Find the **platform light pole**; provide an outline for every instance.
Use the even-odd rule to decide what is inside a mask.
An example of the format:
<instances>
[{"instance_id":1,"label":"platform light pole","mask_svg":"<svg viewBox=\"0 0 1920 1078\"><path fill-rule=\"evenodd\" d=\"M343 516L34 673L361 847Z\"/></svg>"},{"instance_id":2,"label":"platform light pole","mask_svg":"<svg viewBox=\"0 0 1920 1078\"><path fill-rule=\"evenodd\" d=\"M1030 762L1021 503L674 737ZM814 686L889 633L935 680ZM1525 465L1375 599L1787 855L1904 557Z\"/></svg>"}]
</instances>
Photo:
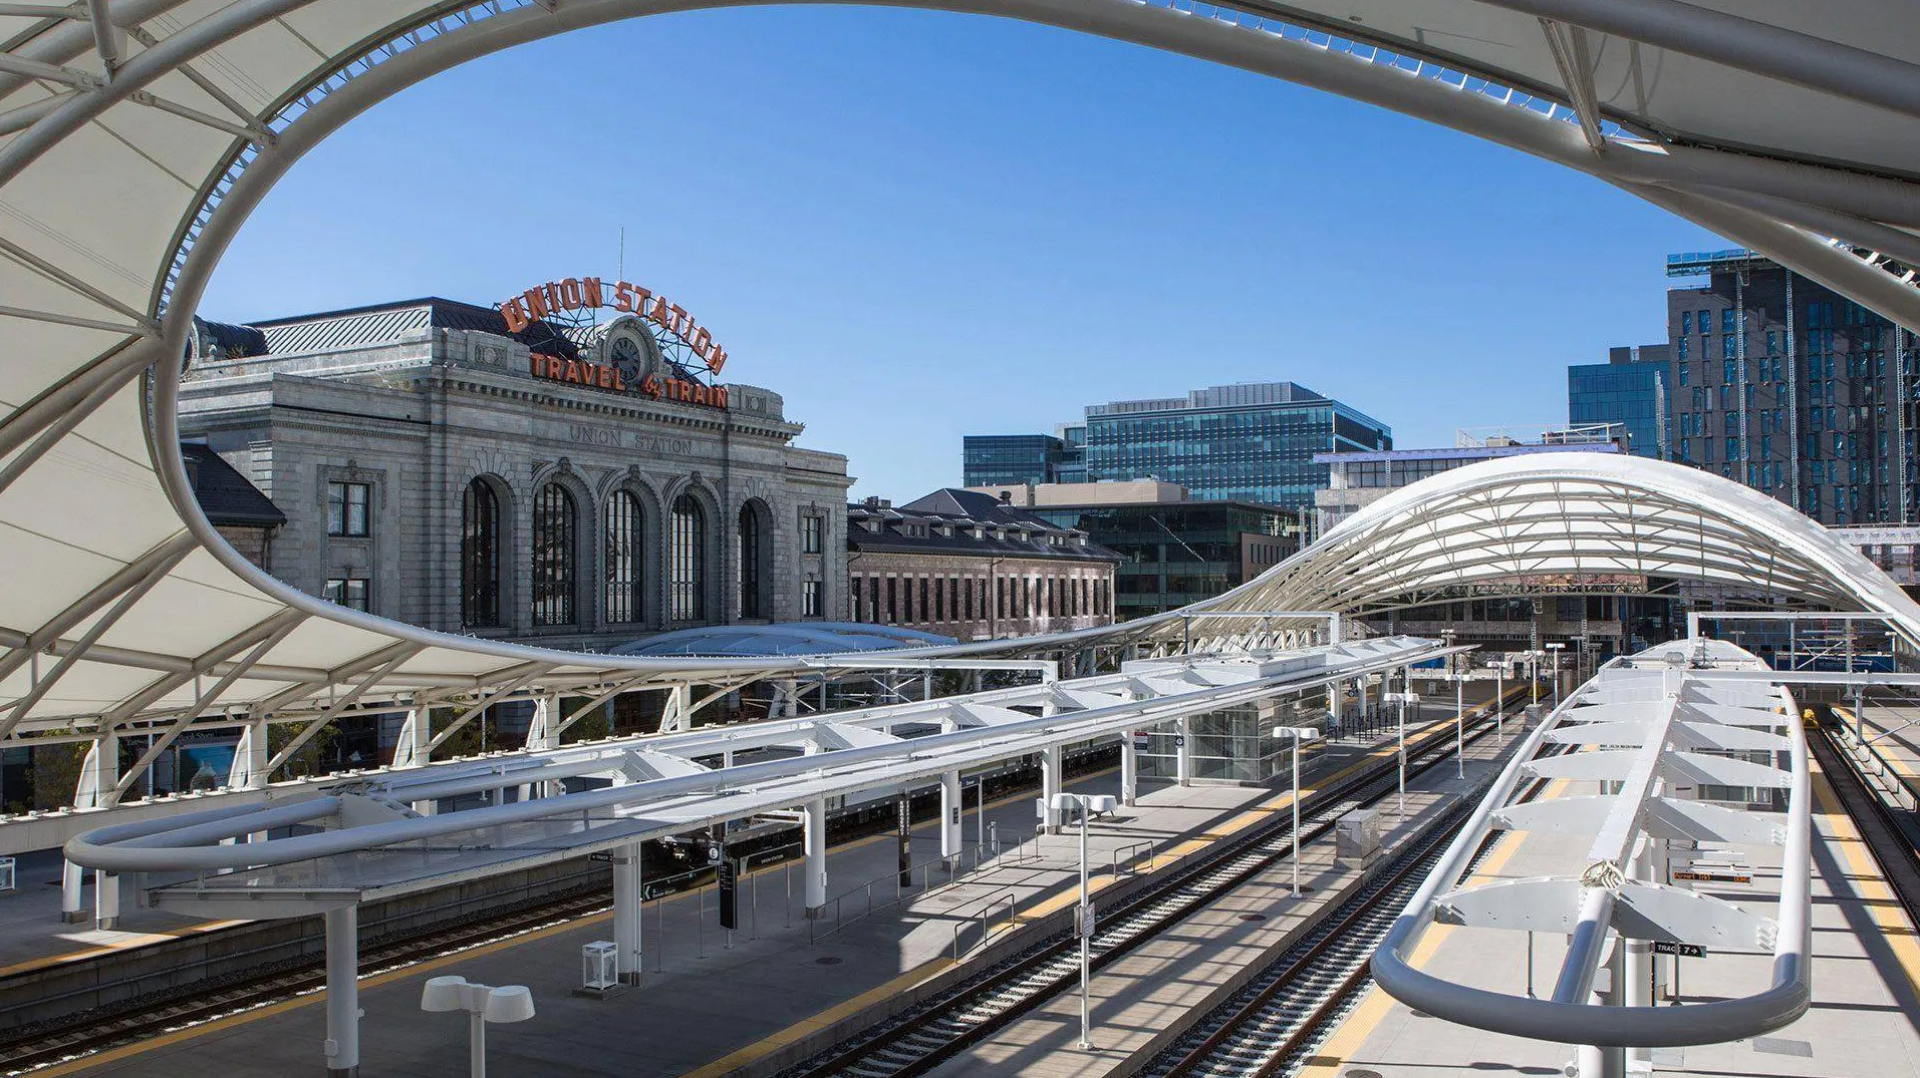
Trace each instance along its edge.
<instances>
[{"instance_id":1,"label":"platform light pole","mask_svg":"<svg viewBox=\"0 0 1920 1078\"><path fill-rule=\"evenodd\" d=\"M1538 649L1532 649L1525 653L1528 665L1528 675L1530 686L1530 705L1536 709L1539 702L1537 675L1538 658L1542 655Z\"/></svg>"},{"instance_id":2,"label":"platform light pole","mask_svg":"<svg viewBox=\"0 0 1920 1078\"><path fill-rule=\"evenodd\" d=\"M1566 646L1562 643L1549 643L1545 645L1551 657L1551 673L1554 690L1554 704L1555 710L1559 707L1561 700L1561 688L1558 675L1559 663L1559 654Z\"/></svg>"},{"instance_id":3,"label":"platform light pole","mask_svg":"<svg viewBox=\"0 0 1920 1078\"><path fill-rule=\"evenodd\" d=\"M1454 680L1456 688L1456 743L1457 777L1464 779L1464 691L1465 671L1456 669Z\"/></svg>"},{"instance_id":4,"label":"platform light pole","mask_svg":"<svg viewBox=\"0 0 1920 1078\"><path fill-rule=\"evenodd\" d=\"M496 987L469 982L462 977L456 975L430 978L423 985L420 1008L428 1012L468 1011L470 1018L470 1078L485 1078L485 1027L487 1023L509 1023L523 1021L535 1016L534 1004L528 988L516 985Z\"/></svg>"},{"instance_id":5,"label":"platform light pole","mask_svg":"<svg viewBox=\"0 0 1920 1078\"><path fill-rule=\"evenodd\" d=\"M1399 798L1398 807L1399 819L1405 819L1406 758L1405 723L1408 706L1417 706L1419 700L1418 694L1411 692L1387 694L1388 699L1397 704L1399 725L1398 734L1398 784Z\"/></svg>"},{"instance_id":6,"label":"platform light pole","mask_svg":"<svg viewBox=\"0 0 1920 1078\"><path fill-rule=\"evenodd\" d=\"M1508 655L1502 655L1499 662L1495 667L1496 673L1496 718L1497 734L1500 742L1504 744L1504 679L1507 671Z\"/></svg>"},{"instance_id":7,"label":"platform light pole","mask_svg":"<svg viewBox=\"0 0 1920 1078\"><path fill-rule=\"evenodd\" d=\"M1318 729L1311 727L1274 727L1271 732L1275 738L1287 737L1292 739L1291 767L1292 777L1292 828L1291 839L1292 883L1291 892L1294 899L1300 897L1299 873L1301 837L1300 807L1301 799L1300 755L1302 742L1318 739Z\"/></svg>"},{"instance_id":8,"label":"platform light pole","mask_svg":"<svg viewBox=\"0 0 1920 1078\"><path fill-rule=\"evenodd\" d=\"M1050 807L1057 812L1077 810L1080 816L1080 871L1078 928L1080 940L1081 996L1081 1034L1079 1048L1090 1051L1093 1047L1090 1037L1090 944L1095 925L1094 911L1090 899L1089 883L1088 830L1090 818L1095 814L1115 811L1117 799L1109 795L1090 795L1062 792L1054 794Z\"/></svg>"}]
</instances>

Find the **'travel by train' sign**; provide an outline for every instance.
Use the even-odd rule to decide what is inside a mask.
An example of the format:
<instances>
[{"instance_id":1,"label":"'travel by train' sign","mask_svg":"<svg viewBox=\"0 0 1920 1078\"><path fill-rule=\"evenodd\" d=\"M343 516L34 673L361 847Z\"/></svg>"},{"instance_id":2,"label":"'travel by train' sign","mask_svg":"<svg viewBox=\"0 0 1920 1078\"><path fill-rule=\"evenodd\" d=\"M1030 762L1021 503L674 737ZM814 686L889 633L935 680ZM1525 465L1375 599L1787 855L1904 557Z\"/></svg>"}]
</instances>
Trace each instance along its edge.
<instances>
[{"instance_id":1,"label":"'travel by train' sign","mask_svg":"<svg viewBox=\"0 0 1920 1078\"><path fill-rule=\"evenodd\" d=\"M618 280L609 288L600 277L580 277L545 283L501 302L498 308L510 332L519 333L541 320L571 323L566 314L609 307L620 313L612 322L600 327L583 320L577 359L535 351L530 357L530 373L537 378L723 409L728 405L727 387L705 384L692 376L700 368L717 377L727 363L727 353L684 308L641 286Z\"/></svg>"}]
</instances>

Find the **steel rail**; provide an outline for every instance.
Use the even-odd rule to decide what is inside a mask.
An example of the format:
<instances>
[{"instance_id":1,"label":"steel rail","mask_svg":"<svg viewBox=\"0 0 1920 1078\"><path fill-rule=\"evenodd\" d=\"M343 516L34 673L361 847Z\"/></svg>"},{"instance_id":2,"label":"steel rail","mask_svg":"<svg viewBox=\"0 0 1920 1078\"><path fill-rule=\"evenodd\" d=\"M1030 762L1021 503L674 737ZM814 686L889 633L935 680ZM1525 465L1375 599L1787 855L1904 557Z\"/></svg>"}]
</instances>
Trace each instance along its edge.
<instances>
[{"instance_id":1,"label":"steel rail","mask_svg":"<svg viewBox=\"0 0 1920 1078\"><path fill-rule=\"evenodd\" d=\"M1045 986L1027 991L1022 982L1032 982L1048 964L1064 959L1075 945L1070 933L1055 933L1049 940L985 970L919 1008L857 1039L852 1045L834 1049L780 1072L779 1078L825 1078L846 1073L907 1078L918 1075L1025 1014L1065 988L1079 966L1050 979ZM1289 814L1277 814L1273 821L1207 851L1205 857L1131 895L1103 915L1092 966L1096 971L1193 916L1236 888L1287 862L1294 845ZM1315 819L1300 840L1311 843L1333 832L1337 810L1359 798L1366 805L1390 796L1397 787L1397 764L1390 756L1302 799ZM1409 758L1411 776L1444 764L1455 748L1444 735L1452 720L1444 717L1429 725ZM987 1020L969 1023L964 1032L952 1033L958 1011L983 1009L996 993L1016 997L997 1006ZM1207 883L1192 900L1157 914L1153 908L1171 901L1203 879ZM1476 720L1470 744L1496 733L1494 720L1489 716ZM914 1037L939 1039L940 1045L928 1049L899 1047ZM881 1053L912 1056L904 1065L881 1064L873 1058ZM928 1032L937 1024L949 1025L945 1036ZM1143 915L1148 919L1144 927L1132 923ZM1101 948L1100 938L1118 941Z\"/></svg>"}]
</instances>

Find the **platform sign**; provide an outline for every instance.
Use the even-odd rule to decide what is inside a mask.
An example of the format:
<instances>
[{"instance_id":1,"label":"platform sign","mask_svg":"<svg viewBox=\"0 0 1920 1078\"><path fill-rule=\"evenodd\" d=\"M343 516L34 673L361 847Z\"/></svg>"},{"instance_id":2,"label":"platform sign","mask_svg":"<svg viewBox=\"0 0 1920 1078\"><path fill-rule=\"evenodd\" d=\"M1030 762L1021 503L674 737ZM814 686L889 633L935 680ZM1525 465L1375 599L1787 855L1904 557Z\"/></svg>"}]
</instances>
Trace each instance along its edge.
<instances>
[{"instance_id":1,"label":"platform sign","mask_svg":"<svg viewBox=\"0 0 1920 1078\"><path fill-rule=\"evenodd\" d=\"M911 810L909 797L903 792L898 801L898 866L900 886L907 887L911 885Z\"/></svg>"},{"instance_id":2,"label":"platform sign","mask_svg":"<svg viewBox=\"0 0 1920 1078\"><path fill-rule=\"evenodd\" d=\"M1677 870L1672 873L1673 879L1698 882L1716 882L1746 884L1751 882L1750 874L1742 873L1737 870L1709 871L1691 869L1687 870Z\"/></svg>"},{"instance_id":3,"label":"platform sign","mask_svg":"<svg viewBox=\"0 0 1920 1078\"><path fill-rule=\"evenodd\" d=\"M719 901L719 921L722 928L730 930L737 928L738 903L737 899L738 881L742 866L738 860L723 857L716 867L716 878Z\"/></svg>"},{"instance_id":4,"label":"platform sign","mask_svg":"<svg viewBox=\"0 0 1920 1078\"><path fill-rule=\"evenodd\" d=\"M1090 938L1095 935L1097 918L1095 908L1091 901L1077 906L1077 935Z\"/></svg>"},{"instance_id":5,"label":"platform sign","mask_svg":"<svg viewBox=\"0 0 1920 1078\"><path fill-rule=\"evenodd\" d=\"M1132 746L1135 750L1145 750L1149 748L1150 742L1149 732L1145 730L1128 731Z\"/></svg>"},{"instance_id":6,"label":"platform sign","mask_svg":"<svg viewBox=\"0 0 1920 1078\"><path fill-rule=\"evenodd\" d=\"M1657 940L1652 943L1653 953L1682 957L1706 957L1707 949L1702 945Z\"/></svg>"},{"instance_id":7,"label":"platform sign","mask_svg":"<svg viewBox=\"0 0 1920 1078\"><path fill-rule=\"evenodd\" d=\"M614 854L610 851L599 851L590 853L588 858L590 862L597 863L611 863L615 861Z\"/></svg>"}]
</instances>

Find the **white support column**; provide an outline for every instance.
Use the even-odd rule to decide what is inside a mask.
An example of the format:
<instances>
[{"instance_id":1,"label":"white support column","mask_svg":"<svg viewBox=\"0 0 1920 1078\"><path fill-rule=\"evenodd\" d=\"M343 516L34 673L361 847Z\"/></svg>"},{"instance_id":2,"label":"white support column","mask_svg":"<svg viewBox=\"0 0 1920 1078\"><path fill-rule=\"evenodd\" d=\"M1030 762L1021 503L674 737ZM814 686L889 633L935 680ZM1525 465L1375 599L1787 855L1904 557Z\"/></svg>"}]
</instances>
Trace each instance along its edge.
<instances>
[{"instance_id":1,"label":"white support column","mask_svg":"<svg viewBox=\"0 0 1920 1078\"><path fill-rule=\"evenodd\" d=\"M811 800L805 805L804 840L804 901L806 916L811 919L823 916L827 892L826 807L824 798Z\"/></svg>"},{"instance_id":2,"label":"white support column","mask_svg":"<svg viewBox=\"0 0 1920 1078\"><path fill-rule=\"evenodd\" d=\"M1175 720L1176 744L1176 771L1178 786L1189 787L1193 776L1192 759L1192 741L1189 718L1184 716Z\"/></svg>"},{"instance_id":3,"label":"white support column","mask_svg":"<svg viewBox=\"0 0 1920 1078\"><path fill-rule=\"evenodd\" d=\"M559 696L549 695L535 700L524 746L531 752L559 748L559 738L553 731L559 726ZM523 802L535 797L550 796L545 781L537 784L523 784L517 788L517 800Z\"/></svg>"},{"instance_id":4,"label":"white support column","mask_svg":"<svg viewBox=\"0 0 1920 1078\"><path fill-rule=\"evenodd\" d=\"M107 793L114 789L120 778L118 738L109 732L98 738L90 748L84 760L73 803L76 809L99 807ZM118 920L118 881L105 872L96 871L94 875L95 891L95 907L93 913L96 929L111 929ZM67 905L68 892L66 875L63 868L63 921L76 922L86 919L80 907L79 876L75 873L71 910Z\"/></svg>"},{"instance_id":5,"label":"white support column","mask_svg":"<svg viewBox=\"0 0 1920 1078\"><path fill-rule=\"evenodd\" d=\"M1344 726L1341 720L1340 700L1339 695L1340 690L1338 682L1334 682L1327 685L1326 696L1326 710L1328 714L1328 721L1330 729L1337 730Z\"/></svg>"},{"instance_id":6,"label":"white support column","mask_svg":"<svg viewBox=\"0 0 1920 1078\"><path fill-rule=\"evenodd\" d=\"M230 769L227 784L231 789L263 790L268 784L266 769L269 759L268 721L264 716L250 720L243 729Z\"/></svg>"},{"instance_id":7,"label":"white support column","mask_svg":"<svg viewBox=\"0 0 1920 1078\"><path fill-rule=\"evenodd\" d=\"M1121 737L1121 764L1120 779L1122 804L1129 807L1135 806L1137 797L1137 751L1135 747L1132 731L1123 731Z\"/></svg>"},{"instance_id":8,"label":"white support column","mask_svg":"<svg viewBox=\"0 0 1920 1078\"><path fill-rule=\"evenodd\" d=\"M401 726L395 746L392 767L397 769L423 766L430 761L430 751L427 747L431 739L430 708L416 707L408 710Z\"/></svg>"},{"instance_id":9,"label":"white support column","mask_svg":"<svg viewBox=\"0 0 1920 1078\"><path fill-rule=\"evenodd\" d=\"M328 1078L357 1078L359 1062L359 1020L361 1013L358 1002L357 977L357 906L350 905L325 912L325 941L327 1036L323 1047L327 1060Z\"/></svg>"},{"instance_id":10,"label":"white support column","mask_svg":"<svg viewBox=\"0 0 1920 1078\"><path fill-rule=\"evenodd\" d=\"M943 773L941 777L941 854L951 868L956 864L963 848L962 820L963 816L963 793L960 772L956 770Z\"/></svg>"},{"instance_id":11,"label":"white support column","mask_svg":"<svg viewBox=\"0 0 1920 1078\"><path fill-rule=\"evenodd\" d=\"M1057 831L1061 814L1053 806L1053 798L1062 791L1062 764L1063 746L1055 745L1042 749L1042 800L1046 807L1043 819L1045 831L1050 834Z\"/></svg>"},{"instance_id":12,"label":"white support column","mask_svg":"<svg viewBox=\"0 0 1920 1078\"><path fill-rule=\"evenodd\" d=\"M616 950L616 968L620 982L627 985L639 985L643 970L643 910L644 890L641 859L642 844L636 842L615 851L613 867L614 927Z\"/></svg>"},{"instance_id":13,"label":"white support column","mask_svg":"<svg viewBox=\"0 0 1920 1078\"><path fill-rule=\"evenodd\" d=\"M1357 698L1358 702L1357 721L1362 724L1366 723L1369 717L1368 694L1369 678L1364 675L1356 680Z\"/></svg>"},{"instance_id":14,"label":"white support column","mask_svg":"<svg viewBox=\"0 0 1920 1078\"><path fill-rule=\"evenodd\" d=\"M686 684L677 684L667 690L667 700L663 711L659 733L684 732L691 728L691 695L690 686Z\"/></svg>"}]
</instances>

